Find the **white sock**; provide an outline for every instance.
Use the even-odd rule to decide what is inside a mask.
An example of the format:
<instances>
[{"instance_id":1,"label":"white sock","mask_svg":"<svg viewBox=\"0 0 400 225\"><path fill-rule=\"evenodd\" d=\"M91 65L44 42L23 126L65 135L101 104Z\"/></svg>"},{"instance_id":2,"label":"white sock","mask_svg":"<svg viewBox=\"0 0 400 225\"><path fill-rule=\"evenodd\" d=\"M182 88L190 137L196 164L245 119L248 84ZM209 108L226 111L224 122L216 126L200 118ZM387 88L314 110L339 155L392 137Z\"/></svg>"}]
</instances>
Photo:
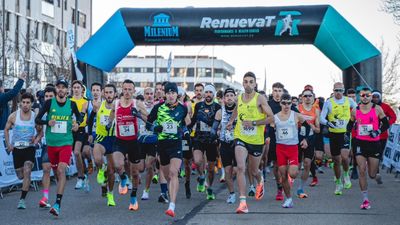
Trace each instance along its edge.
<instances>
[{"instance_id":1,"label":"white sock","mask_svg":"<svg viewBox=\"0 0 400 225\"><path fill-rule=\"evenodd\" d=\"M174 211L175 209L175 203L171 202L169 204L169 208L167 209Z\"/></svg>"}]
</instances>

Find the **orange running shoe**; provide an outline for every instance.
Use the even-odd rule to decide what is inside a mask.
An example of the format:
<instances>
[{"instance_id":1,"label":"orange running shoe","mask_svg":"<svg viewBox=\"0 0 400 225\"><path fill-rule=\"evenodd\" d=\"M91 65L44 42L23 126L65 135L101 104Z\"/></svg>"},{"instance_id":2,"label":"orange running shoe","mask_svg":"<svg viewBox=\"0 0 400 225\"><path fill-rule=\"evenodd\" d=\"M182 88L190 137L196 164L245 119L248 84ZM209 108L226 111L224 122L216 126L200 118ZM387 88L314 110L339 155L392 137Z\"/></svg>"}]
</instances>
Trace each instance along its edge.
<instances>
[{"instance_id":1,"label":"orange running shoe","mask_svg":"<svg viewBox=\"0 0 400 225\"><path fill-rule=\"evenodd\" d=\"M255 199L257 200L261 200L263 198L264 194L264 183L262 182L263 183L259 183L256 188L256 192Z\"/></svg>"},{"instance_id":2,"label":"orange running shoe","mask_svg":"<svg viewBox=\"0 0 400 225\"><path fill-rule=\"evenodd\" d=\"M249 211L247 205L247 203L245 202L240 202L239 206L236 210L236 213L239 214L247 214Z\"/></svg>"},{"instance_id":3,"label":"orange running shoe","mask_svg":"<svg viewBox=\"0 0 400 225\"><path fill-rule=\"evenodd\" d=\"M135 203L135 204L130 203L129 208L130 211L137 211L139 209L137 200Z\"/></svg>"},{"instance_id":4,"label":"orange running shoe","mask_svg":"<svg viewBox=\"0 0 400 225\"><path fill-rule=\"evenodd\" d=\"M128 193L128 188L126 184L123 188L120 183L119 186L119 193L120 195L124 195Z\"/></svg>"},{"instance_id":5,"label":"orange running shoe","mask_svg":"<svg viewBox=\"0 0 400 225\"><path fill-rule=\"evenodd\" d=\"M175 217L175 212L173 210L169 209L165 211L165 214L171 217Z\"/></svg>"}]
</instances>

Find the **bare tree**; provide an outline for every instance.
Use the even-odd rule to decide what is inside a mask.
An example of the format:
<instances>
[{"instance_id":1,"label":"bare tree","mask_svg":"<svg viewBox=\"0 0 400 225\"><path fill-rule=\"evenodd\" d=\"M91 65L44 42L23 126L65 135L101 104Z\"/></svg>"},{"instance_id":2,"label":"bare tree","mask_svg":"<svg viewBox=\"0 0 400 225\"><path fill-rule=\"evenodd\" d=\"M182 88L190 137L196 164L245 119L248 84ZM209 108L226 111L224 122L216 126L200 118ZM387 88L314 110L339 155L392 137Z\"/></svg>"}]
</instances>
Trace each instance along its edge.
<instances>
[{"instance_id":1,"label":"bare tree","mask_svg":"<svg viewBox=\"0 0 400 225\"><path fill-rule=\"evenodd\" d=\"M392 15L395 23L399 25L400 25L400 0L382 0L381 10Z\"/></svg>"},{"instance_id":2,"label":"bare tree","mask_svg":"<svg viewBox=\"0 0 400 225\"><path fill-rule=\"evenodd\" d=\"M386 47L383 39L379 48L382 54L382 68L383 72L382 77L382 89L383 99L388 103L393 106L397 106L399 103L399 98L398 94L400 93L400 83L399 85L400 75L399 71L400 67L400 45L395 49L390 49Z\"/></svg>"}]
</instances>

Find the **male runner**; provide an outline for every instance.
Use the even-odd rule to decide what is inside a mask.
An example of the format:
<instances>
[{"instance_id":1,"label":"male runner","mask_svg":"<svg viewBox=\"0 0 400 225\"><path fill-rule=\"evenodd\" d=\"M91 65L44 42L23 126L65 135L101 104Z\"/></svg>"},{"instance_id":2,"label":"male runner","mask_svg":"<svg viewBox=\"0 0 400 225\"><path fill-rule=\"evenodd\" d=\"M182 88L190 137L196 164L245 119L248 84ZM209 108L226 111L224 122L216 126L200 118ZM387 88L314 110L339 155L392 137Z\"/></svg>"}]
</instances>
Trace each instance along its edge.
<instances>
[{"instance_id":1,"label":"male runner","mask_svg":"<svg viewBox=\"0 0 400 225\"><path fill-rule=\"evenodd\" d=\"M251 72L247 72L243 78L243 86L245 91L246 92L239 96L237 104L227 125L228 130L232 129L234 120L237 118L237 123L234 130L235 146L235 156L237 164L237 179L239 188L240 200L239 206L236 210L236 213L248 213L248 209L246 201L246 181L245 177L246 163L248 157L249 168L252 176L256 178L257 182L256 195L256 200L261 200L264 195L264 185L263 178L258 168L260 163L264 142L264 128L267 123L271 122L273 115L265 97L259 94L255 91L256 83L256 78L255 74Z\"/></svg>"},{"instance_id":2,"label":"male runner","mask_svg":"<svg viewBox=\"0 0 400 225\"><path fill-rule=\"evenodd\" d=\"M4 131L5 141L8 151L12 152L15 171L18 179L22 180L22 190L19 202L17 208L20 209L26 209L25 200L27 193L28 193L31 181L31 173L35 160L35 155L36 151L35 146L39 143L42 136L42 127L35 125L35 114L32 110L32 105L34 101L33 95L29 93L24 93L21 97L20 109L12 113L8 118ZM12 139L10 142L10 129L12 129Z\"/></svg>"},{"instance_id":3,"label":"male runner","mask_svg":"<svg viewBox=\"0 0 400 225\"><path fill-rule=\"evenodd\" d=\"M363 201L360 207L362 209L370 209L370 202L368 196L366 172L368 168L368 174L371 179L375 179L378 171L379 164L379 160L381 156L380 146L380 134L389 128L389 122L381 107L371 102L372 96L371 90L368 88L363 88L360 92L361 103L358 107L353 109L351 113L351 121L349 122L348 129L352 129L354 122L356 131L355 144L355 152L359 174L359 183L363 198Z\"/></svg>"},{"instance_id":4,"label":"male runner","mask_svg":"<svg viewBox=\"0 0 400 225\"><path fill-rule=\"evenodd\" d=\"M352 185L349 174L349 148L350 134L346 134L346 128L347 124L350 119L350 109L356 108L356 103L350 98L343 96L344 91L344 87L343 83L339 82L335 83L333 89L335 95L325 102L321 114L320 123L328 126L330 143L330 150L334 164L335 181L336 185L335 191L335 195L342 195L343 186L341 174L341 165L343 168L343 172L344 188L350 189Z\"/></svg>"},{"instance_id":5,"label":"male runner","mask_svg":"<svg viewBox=\"0 0 400 225\"><path fill-rule=\"evenodd\" d=\"M50 162L54 171L57 175L58 180L57 185L57 193L56 202L50 210L50 213L56 216L59 216L62 197L63 195L66 182L66 174L65 172L70 163L72 151L73 139L72 132L78 131L79 125L82 120L81 115L77 107L76 103L67 98L68 84L66 80L61 79L56 82L56 89L57 93L56 98L50 99L46 101L44 107L39 112L35 120L35 123L41 125L47 125L46 134L47 151ZM47 117L44 121L42 118L45 113L47 113ZM74 115L76 120L72 116Z\"/></svg>"},{"instance_id":6,"label":"male runner","mask_svg":"<svg viewBox=\"0 0 400 225\"><path fill-rule=\"evenodd\" d=\"M178 173L182 162L182 136L183 128L185 125L190 123L190 119L187 113L187 108L178 102L177 95L178 90L175 83L167 83L165 86L166 99L164 103L157 104L152 110L148 118L147 128L150 128L151 125L155 120L157 124L153 129L154 132L158 133L158 146L160 157L161 170L163 171L169 183L170 202L168 209L165 213L167 215L173 217L175 216L175 208L176 198L179 187Z\"/></svg>"},{"instance_id":7,"label":"male runner","mask_svg":"<svg viewBox=\"0 0 400 225\"><path fill-rule=\"evenodd\" d=\"M201 192L205 192L205 176L204 172L205 168L205 161L204 152L206 155L208 165L207 170L208 185L207 192L207 200L215 200L215 195L212 188L215 172L215 166L217 155L217 145L216 139L211 137L211 129L216 113L221 107L219 104L214 101L214 98L216 91L213 85L206 85L204 89L204 101L200 102L196 104L189 128L191 128L196 125L195 131L195 135L193 139L193 157L199 173L199 178L197 187L197 191Z\"/></svg>"}]
</instances>

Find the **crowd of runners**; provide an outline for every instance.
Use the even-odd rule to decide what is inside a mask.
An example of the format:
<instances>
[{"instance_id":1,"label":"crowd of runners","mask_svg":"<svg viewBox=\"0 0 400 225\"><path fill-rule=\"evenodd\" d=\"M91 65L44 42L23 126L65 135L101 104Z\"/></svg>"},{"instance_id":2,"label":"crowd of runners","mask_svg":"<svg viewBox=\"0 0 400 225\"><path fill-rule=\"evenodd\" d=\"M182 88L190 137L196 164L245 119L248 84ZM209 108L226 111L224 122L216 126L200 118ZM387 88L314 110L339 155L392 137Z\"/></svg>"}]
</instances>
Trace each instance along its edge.
<instances>
[{"instance_id":1,"label":"crowd of runners","mask_svg":"<svg viewBox=\"0 0 400 225\"><path fill-rule=\"evenodd\" d=\"M177 195L184 193L187 199L191 199L191 175L197 175L197 186L195 191L204 193L206 199L211 201L217 198L213 188L216 182L226 182L226 204L239 204L235 213L249 213L248 198L253 198L258 201L263 200L265 183L271 168L276 184L276 201L282 201L283 208L292 208L295 201L293 197L307 198L312 187L318 185L318 173L323 174L325 164L333 168L335 179L331 186L325 187L332 189L332 194L339 195L352 187L351 178L359 180L361 209L369 209L371 204L368 197L367 175L382 185L379 167L383 151L388 135L387 131L396 120L396 115L388 105L382 102L381 92L366 88L345 90L343 83L335 83L330 98L316 97L312 85L306 85L300 95L290 95L282 83L273 83L271 96L257 89L255 73L247 72L243 77L243 94L231 88L217 91L212 84L195 84L194 97L190 98L185 90L174 83L157 83L155 88L145 88L140 94L136 94L134 81L125 80L120 88L110 84L102 85L94 82L90 87L91 99L85 98L86 86L80 81L69 82L60 78L55 84L48 84L42 92L43 100L36 111L32 108L35 98L30 92L20 95L20 108L9 116L4 131L7 149L13 152L14 167L18 178L23 180L21 196L16 208L25 209L25 200L31 183L30 176L35 160L36 145L41 145L43 174L42 183L43 198L39 202L40 207L49 208L51 214L59 217L66 181L66 171L74 155L77 169L77 180L75 188L90 192L100 190L107 206L115 206L114 194L129 195L130 203L126 208L136 212L144 201L150 199L150 185L160 184L159 202L169 204L164 214L175 217ZM55 203L51 205L49 194L51 169L57 180L55 198L51 198ZM88 180L92 172L100 186L91 188ZM179 178L184 181L185 191L179 191ZM143 186L143 194L138 196L139 184Z\"/></svg>"}]
</instances>

